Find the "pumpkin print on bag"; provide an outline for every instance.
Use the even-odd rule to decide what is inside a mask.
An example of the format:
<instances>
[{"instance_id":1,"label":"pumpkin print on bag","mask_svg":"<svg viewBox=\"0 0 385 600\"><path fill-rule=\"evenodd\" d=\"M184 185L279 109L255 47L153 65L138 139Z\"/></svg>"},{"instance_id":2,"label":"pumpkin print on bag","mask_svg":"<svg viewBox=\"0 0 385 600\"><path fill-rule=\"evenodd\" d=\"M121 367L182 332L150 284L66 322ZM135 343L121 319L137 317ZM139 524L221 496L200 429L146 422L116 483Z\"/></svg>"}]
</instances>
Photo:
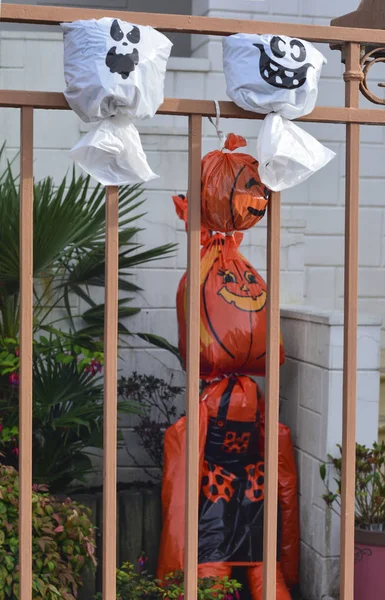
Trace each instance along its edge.
<instances>
[{"instance_id":1,"label":"pumpkin print on bag","mask_svg":"<svg viewBox=\"0 0 385 600\"><path fill-rule=\"evenodd\" d=\"M235 491L232 482L236 480L236 476L217 465L210 464L206 461L204 461L202 474L201 489L207 499L215 503L221 499L227 502L229 502L233 496Z\"/></svg>"},{"instance_id":2,"label":"pumpkin print on bag","mask_svg":"<svg viewBox=\"0 0 385 600\"><path fill-rule=\"evenodd\" d=\"M246 498L252 502L261 501L264 499L264 463L260 461L255 465L250 465L245 468L247 474L247 478L245 494Z\"/></svg>"},{"instance_id":3,"label":"pumpkin print on bag","mask_svg":"<svg viewBox=\"0 0 385 600\"><path fill-rule=\"evenodd\" d=\"M239 252L237 247L243 235L225 236L216 233L202 249L201 253L200 354L200 376L207 379L226 374L234 374L265 375L266 343L266 284L259 274ZM177 294L177 311L179 334L179 349L184 365L186 360L186 273L180 282ZM280 365L284 360L283 345L281 340Z\"/></svg>"},{"instance_id":4,"label":"pumpkin print on bag","mask_svg":"<svg viewBox=\"0 0 385 600\"><path fill-rule=\"evenodd\" d=\"M202 160L201 221L210 230L222 232L242 231L252 227L264 217L270 192L261 182L258 171L258 162L250 155L243 153L233 153L232 151L247 145L244 137L228 134L223 150L218 150L208 153Z\"/></svg>"},{"instance_id":5,"label":"pumpkin print on bag","mask_svg":"<svg viewBox=\"0 0 385 600\"><path fill-rule=\"evenodd\" d=\"M224 452L230 453L234 453L239 454L247 452L250 440L251 434L250 432L245 432L238 435L237 432L228 431L226 434L223 446L222 448Z\"/></svg>"}]
</instances>

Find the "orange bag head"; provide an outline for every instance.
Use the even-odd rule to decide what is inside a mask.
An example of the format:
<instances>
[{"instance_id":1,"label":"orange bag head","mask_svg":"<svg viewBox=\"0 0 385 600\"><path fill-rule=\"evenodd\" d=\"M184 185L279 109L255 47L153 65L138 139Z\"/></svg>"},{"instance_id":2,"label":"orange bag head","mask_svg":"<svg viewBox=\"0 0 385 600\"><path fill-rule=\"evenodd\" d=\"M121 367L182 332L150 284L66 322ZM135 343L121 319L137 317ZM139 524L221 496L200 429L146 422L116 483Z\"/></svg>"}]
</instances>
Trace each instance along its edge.
<instances>
[{"instance_id":1,"label":"orange bag head","mask_svg":"<svg viewBox=\"0 0 385 600\"><path fill-rule=\"evenodd\" d=\"M231 153L236 149L246 145L244 137L228 134L223 151L218 150L208 153L202 160L201 216L203 225L212 231L226 232L247 230L255 225L264 216L270 192L261 182L258 171L258 163L252 156L242 153Z\"/></svg>"},{"instance_id":2,"label":"orange bag head","mask_svg":"<svg viewBox=\"0 0 385 600\"><path fill-rule=\"evenodd\" d=\"M201 253L200 304L201 313L200 322L200 373L202 378L211 378L224 374L234 374L265 375L266 339L266 285L263 279L244 257L237 250L243 235L225 236L216 233L202 249ZM179 351L185 364L186 357L186 274L182 277L177 294L177 312L179 332ZM281 365L284 360L283 346L281 342Z\"/></svg>"}]
</instances>

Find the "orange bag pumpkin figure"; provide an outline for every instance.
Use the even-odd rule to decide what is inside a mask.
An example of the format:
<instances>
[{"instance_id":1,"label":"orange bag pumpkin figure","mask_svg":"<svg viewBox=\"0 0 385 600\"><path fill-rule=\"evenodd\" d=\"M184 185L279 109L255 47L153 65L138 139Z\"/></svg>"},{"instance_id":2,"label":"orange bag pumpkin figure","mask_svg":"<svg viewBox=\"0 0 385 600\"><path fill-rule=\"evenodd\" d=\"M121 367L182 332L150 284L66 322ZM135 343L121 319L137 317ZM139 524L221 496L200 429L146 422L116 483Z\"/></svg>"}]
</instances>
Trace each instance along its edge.
<instances>
[{"instance_id":1,"label":"orange bag pumpkin figure","mask_svg":"<svg viewBox=\"0 0 385 600\"><path fill-rule=\"evenodd\" d=\"M244 257L239 253L238 247L243 235L225 236L216 233L201 250L201 269L200 290L201 294L200 341L200 373L202 378L209 379L224 374L236 374L265 375L266 341L266 285L263 279ZM187 273L179 283L176 302L179 334L179 351L184 365L186 360L186 293ZM283 345L281 341L280 364L284 361Z\"/></svg>"},{"instance_id":2,"label":"orange bag pumpkin figure","mask_svg":"<svg viewBox=\"0 0 385 600\"><path fill-rule=\"evenodd\" d=\"M218 150L208 153L202 160L201 216L202 223L210 230L222 232L242 231L251 228L264 216L270 192L261 182L258 171L258 162L251 156L244 153L233 153L235 149L248 145L243 137L230 133L227 137L223 150Z\"/></svg>"},{"instance_id":3,"label":"orange bag pumpkin figure","mask_svg":"<svg viewBox=\"0 0 385 600\"><path fill-rule=\"evenodd\" d=\"M230 377L211 383L204 390L201 397L199 429L200 475L201 483L199 509L198 573L200 577L230 576L233 566L247 566L248 582L252 600L262 600L263 539L264 489L264 400L262 392L254 381L247 377ZM180 524L184 522L185 464L186 420L182 418L166 431L165 437L162 497L163 526L157 576L161 579L168 573L184 569L184 531ZM289 428L279 424L279 463L278 467L279 519L277 568L277 600L291 600L288 588L298 583L299 533L296 466Z\"/></svg>"}]
</instances>

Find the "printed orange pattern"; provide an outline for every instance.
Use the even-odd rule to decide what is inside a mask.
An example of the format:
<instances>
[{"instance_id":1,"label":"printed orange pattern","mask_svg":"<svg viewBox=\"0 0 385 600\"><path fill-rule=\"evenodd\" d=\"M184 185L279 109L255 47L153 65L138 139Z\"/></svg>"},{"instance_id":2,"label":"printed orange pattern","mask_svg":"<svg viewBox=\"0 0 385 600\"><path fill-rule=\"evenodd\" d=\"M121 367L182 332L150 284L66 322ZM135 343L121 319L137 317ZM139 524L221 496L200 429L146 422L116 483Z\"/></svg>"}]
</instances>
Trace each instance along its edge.
<instances>
[{"instance_id":1,"label":"printed orange pattern","mask_svg":"<svg viewBox=\"0 0 385 600\"><path fill-rule=\"evenodd\" d=\"M266 284L260 275L238 251L238 245L242 234L235 236L225 236L216 233L202 249L201 255L200 358L200 373L202 378L208 379L224 374L233 373L265 376L266 342L266 305L267 297ZM184 364L186 359L186 289L187 273L181 279L177 293L177 311L179 334L179 350ZM284 350L281 342L280 364L284 363Z\"/></svg>"}]
</instances>

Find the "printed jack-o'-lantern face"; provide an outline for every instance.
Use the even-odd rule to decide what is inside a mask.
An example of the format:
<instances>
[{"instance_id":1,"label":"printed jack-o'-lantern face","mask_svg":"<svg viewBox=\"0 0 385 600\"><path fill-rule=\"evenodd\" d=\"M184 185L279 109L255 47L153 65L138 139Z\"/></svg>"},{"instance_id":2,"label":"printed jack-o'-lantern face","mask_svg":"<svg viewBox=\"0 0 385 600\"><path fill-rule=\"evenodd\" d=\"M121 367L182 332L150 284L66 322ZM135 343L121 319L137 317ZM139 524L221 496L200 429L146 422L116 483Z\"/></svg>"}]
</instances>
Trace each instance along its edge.
<instances>
[{"instance_id":1,"label":"printed jack-o'-lantern face","mask_svg":"<svg viewBox=\"0 0 385 600\"><path fill-rule=\"evenodd\" d=\"M119 22L116 18L111 25L110 34L113 45L108 52L106 59L106 64L112 73L117 73L121 75L122 79L127 79L136 66L139 62L139 53L138 48L134 46L140 43L140 31L138 27L124 22Z\"/></svg>"},{"instance_id":2,"label":"printed jack-o'-lantern face","mask_svg":"<svg viewBox=\"0 0 385 600\"><path fill-rule=\"evenodd\" d=\"M305 45L301 40L289 38L285 36L273 36L270 41L270 57L263 44L258 43L252 44L260 50L260 58L259 67L261 76L265 82L274 87L292 90L302 87L305 84L309 68L314 68L312 64L306 61L307 57L307 51Z\"/></svg>"},{"instance_id":3,"label":"printed jack-o'-lantern face","mask_svg":"<svg viewBox=\"0 0 385 600\"><path fill-rule=\"evenodd\" d=\"M252 156L242 153L230 153L223 151L215 151L206 155L202 160L202 178L201 211L202 224L210 230L224 232L248 230L264 217L270 193L260 180L258 170L258 163ZM240 136L230 134L227 138L224 149L231 151L246 145L246 140Z\"/></svg>"},{"instance_id":4,"label":"printed jack-o'-lantern face","mask_svg":"<svg viewBox=\"0 0 385 600\"><path fill-rule=\"evenodd\" d=\"M203 283L203 310L208 332L228 358L230 364L234 363L229 372L248 373L250 367L254 373L253 366L258 359L265 356L266 344L266 285L257 272L239 254L225 259L221 253L208 271Z\"/></svg>"},{"instance_id":5,"label":"printed jack-o'-lantern face","mask_svg":"<svg viewBox=\"0 0 385 600\"><path fill-rule=\"evenodd\" d=\"M238 309L247 312L258 312L263 309L266 303L266 290L262 289L261 282L257 280L257 275L253 272L252 267L247 266L248 270L243 273L239 272L235 273L226 268L226 271L218 270L218 276L223 278L223 286L219 289L218 293L228 304L232 305Z\"/></svg>"},{"instance_id":6,"label":"printed jack-o'-lantern face","mask_svg":"<svg viewBox=\"0 0 385 600\"><path fill-rule=\"evenodd\" d=\"M200 371L202 378L208 378L223 374L236 374L265 375L266 339L266 284L258 273L239 253L234 238L216 234L202 250L201 267ZM179 350L184 361L186 356L186 277L184 276L179 285L177 297L177 311L179 331ZM283 348L281 344L281 365L284 359Z\"/></svg>"}]
</instances>

